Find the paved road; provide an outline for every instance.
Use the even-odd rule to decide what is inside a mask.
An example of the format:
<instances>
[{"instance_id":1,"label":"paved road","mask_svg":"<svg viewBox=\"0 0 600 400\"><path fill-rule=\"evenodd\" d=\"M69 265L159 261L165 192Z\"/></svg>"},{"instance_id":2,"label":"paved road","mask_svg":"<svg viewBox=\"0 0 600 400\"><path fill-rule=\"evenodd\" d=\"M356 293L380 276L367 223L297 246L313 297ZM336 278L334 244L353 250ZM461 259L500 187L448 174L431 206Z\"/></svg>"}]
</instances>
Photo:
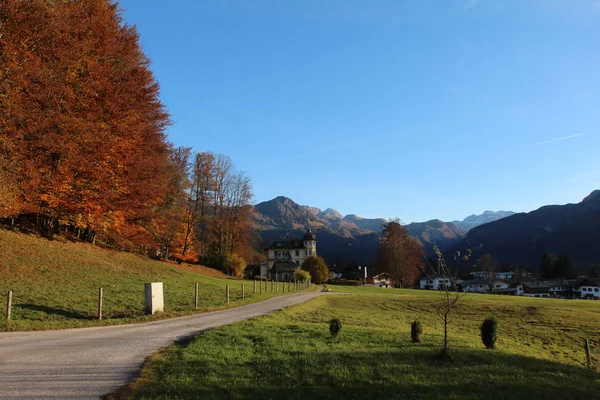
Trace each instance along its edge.
<instances>
[{"instance_id":1,"label":"paved road","mask_svg":"<svg viewBox=\"0 0 600 400\"><path fill-rule=\"evenodd\" d=\"M35 332L20 332L0 333L0 399L82 399L97 398L123 386L136 376L145 359L160 348L177 340L209 328L232 323L269 313L319 296L322 292L308 292L272 298L266 301L226 310L147 323L131 325Z\"/></svg>"}]
</instances>

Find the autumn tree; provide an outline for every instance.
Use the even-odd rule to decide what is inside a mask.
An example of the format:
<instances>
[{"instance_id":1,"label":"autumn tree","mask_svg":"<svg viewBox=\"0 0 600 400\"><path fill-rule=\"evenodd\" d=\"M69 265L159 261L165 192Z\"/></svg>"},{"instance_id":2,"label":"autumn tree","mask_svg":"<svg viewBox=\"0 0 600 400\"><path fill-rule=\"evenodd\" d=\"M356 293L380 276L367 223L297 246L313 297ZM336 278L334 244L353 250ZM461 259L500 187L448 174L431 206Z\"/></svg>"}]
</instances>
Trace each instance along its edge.
<instances>
[{"instance_id":1,"label":"autumn tree","mask_svg":"<svg viewBox=\"0 0 600 400\"><path fill-rule=\"evenodd\" d=\"M4 1L0 3L0 150L2 159L17 160L8 166L2 165L2 179L11 181L13 205L11 216L30 215L49 236L61 227L71 227L73 235L93 241L97 233L122 235L134 239L151 239L148 229L154 210L163 200L168 179L168 146L165 139L165 129L169 122L168 115L158 98L159 88L149 68L149 61L140 49L138 35L134 27L123 24L116 4L108 0L52 1L32 0L28 1Z\"/></svg>"},{"instance_id":2,"label":"autumn tree","mask_svg":"<svg viewBox=\"0 0 600 400\"><path fill-rule=\"evenodd\" d=\"M322 257L316 255L312 255L305 260L301 266L301 269L308 272L312 278L312 281L316 283L326 282L329 278L329 270L326 263Z\"/></svg>"},{"instance_id":3,"label":"autumn tree","mask_svg":"<svg viewBox=\"0 0 600 400\"><path fill-rule=\"evenodd\" d=\"M409 287L414 285L419 276L419 267L421 259L421 251L419 242L412 238L406 230L400 223L398 219L394 219L385 224L380 239L380 244L377 255L374 261L374 268L377 273L389 273L396 287Z\"/></svg>"},{"instance_id":4,"label":"autumn tree","mask_svg":"<svg viewBox=\"0 0 600 400\"><path fill-rule=\"evenodd\" d=\"M187 211L186 226L186 234L184 238L184 255L187 251L187 248L191 247L193 243L196 243L197 250L200 257L206 257L208 253L208 249L210 234L210 229L213 219L211 201L214 188L215 156L209 152L204 152L195 154L191 171L191 185L190 194ZM196 234L193 235L194 230Z\"/></svg>"}]
</instances>

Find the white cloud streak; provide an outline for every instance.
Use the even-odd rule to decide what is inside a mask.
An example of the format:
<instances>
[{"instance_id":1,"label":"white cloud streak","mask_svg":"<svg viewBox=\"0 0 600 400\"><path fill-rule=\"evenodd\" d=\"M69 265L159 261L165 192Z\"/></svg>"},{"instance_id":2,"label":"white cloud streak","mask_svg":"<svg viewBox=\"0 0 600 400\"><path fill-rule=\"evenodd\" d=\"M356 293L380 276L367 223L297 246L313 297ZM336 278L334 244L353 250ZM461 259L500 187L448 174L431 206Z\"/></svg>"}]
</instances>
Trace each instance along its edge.
<instances>
[{"instance_id":1,"label":"white cloud streak","mask_svg":"<svg viewBox=\"0 0 600 400\"><path fill-rule=\"evenodd\" d=\"M577 134L559 138L554 139L537 143L535 144L538 145L542 145L551 143L565 140L573 138L578 137L585 135L585 133L579 133L581 134Z\"/></svg>"},{"instance_id":2,"label":"white cloud streak","mask_svg":"<svg viewBox=\"0 0 600 400\"><path fill-rule=\"evenodd\" d=\"M463 7L463 10L467 10L477 6L479 4L480 0L468 0Z\"/></svg>"}]
</instances>

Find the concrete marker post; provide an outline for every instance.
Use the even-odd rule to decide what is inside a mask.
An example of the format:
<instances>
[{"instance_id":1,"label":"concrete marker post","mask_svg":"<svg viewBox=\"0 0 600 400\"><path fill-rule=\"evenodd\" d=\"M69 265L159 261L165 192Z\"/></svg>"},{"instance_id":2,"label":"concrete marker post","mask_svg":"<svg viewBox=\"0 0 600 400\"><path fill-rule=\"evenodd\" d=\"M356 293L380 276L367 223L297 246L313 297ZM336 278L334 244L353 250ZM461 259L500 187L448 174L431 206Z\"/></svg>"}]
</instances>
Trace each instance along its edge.
<instances>
[{"instance_id":1,"label":"concrete marker post","mask_svg":"<svg viewBox=\"0 0 600 400\"><path fill-rule=\"evenodd\" d=\"M262 295L263 291L263 288L262 279L261 277L260 288L260 293L258 294Z\"/></svg>"},{"instance_id":2,"label":"concrete marker post","mask_svg":"<svg viewBox=\"0 0 600 400\"><path fill-rule=\"evenodd\" d=\"M229 303L230 297L230 289L229 285L226 285L226 303Z\"/></svg>"},{"instance_id":3,"label":"concrete marker post","mask_svg":"<svg viewBox=\"0 0 600 400\"><path fill-rule=\"evenodd\" d=\"M255 278L254 281L253 295L256 295L256 289L257 283Z\"/></svg>"},{"instance_id":4,"label":"concrete marker post","mask_svg":"<svg viewBox=\"0 0 600 400\"><path fill-rule=\"evenodd\" d=\"M99 288L98 299L98 308L97 312L98 316L98 320L102 320L103 306L103 288Z\"/></svg>"},{"instance_id":5,"label":"concrete marker post","mask_svg":"<svg viewBox=\"0 0 600 400\"><path fill-rule=\"evenodd\" d=\"M196 310L198 308L198 304L199 288L199 284L197 283L195 283L195 287L194 306Z\"/></svg>"},{"instance_id":6,"label":"concrete marker post","mask_svg":"<svg viewBox=\"0 0 600 400\"><path fill-rule=\"evenodd\" d=\"M7 300L6 317L7 321L10 321L11 319L12 298L12 290L9 290L7 296Z\"/></svg>"},{"instance_id":7,"label":"concrete marker post","mask_svg":"<svg viewBox=\"0 0 600 400\"><path fill-rule=\"evenodd\" d=\"M242 291L242 300L245 299L245 289L244 284L243 282L241 287Z\"/></svg>"}]
</instances>

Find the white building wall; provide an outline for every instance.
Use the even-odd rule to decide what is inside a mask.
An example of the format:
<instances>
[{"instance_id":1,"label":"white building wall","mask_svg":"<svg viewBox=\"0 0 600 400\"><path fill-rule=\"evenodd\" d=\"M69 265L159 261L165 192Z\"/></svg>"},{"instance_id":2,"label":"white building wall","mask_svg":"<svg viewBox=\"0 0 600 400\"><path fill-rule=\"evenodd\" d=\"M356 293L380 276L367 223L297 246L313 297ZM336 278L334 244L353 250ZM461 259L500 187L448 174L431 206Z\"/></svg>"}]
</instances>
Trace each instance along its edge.
<instances>
[{"instance_id":1,"label":"white building wall","mask_svg":"<svg viewBox=\"0 0 600 400\"><path fill-rule=\"evenodd\" d=\"M299 266L302 266L303 262L311 255L316 255L316 241L305 241L304 245L307 249L291 249L287 248L269 249L267 253L267 263L269 272L277 260L290 260L295 263ZM277 253L278 251L281 257L277 257Z\"/></svg>"}]
</instances>

